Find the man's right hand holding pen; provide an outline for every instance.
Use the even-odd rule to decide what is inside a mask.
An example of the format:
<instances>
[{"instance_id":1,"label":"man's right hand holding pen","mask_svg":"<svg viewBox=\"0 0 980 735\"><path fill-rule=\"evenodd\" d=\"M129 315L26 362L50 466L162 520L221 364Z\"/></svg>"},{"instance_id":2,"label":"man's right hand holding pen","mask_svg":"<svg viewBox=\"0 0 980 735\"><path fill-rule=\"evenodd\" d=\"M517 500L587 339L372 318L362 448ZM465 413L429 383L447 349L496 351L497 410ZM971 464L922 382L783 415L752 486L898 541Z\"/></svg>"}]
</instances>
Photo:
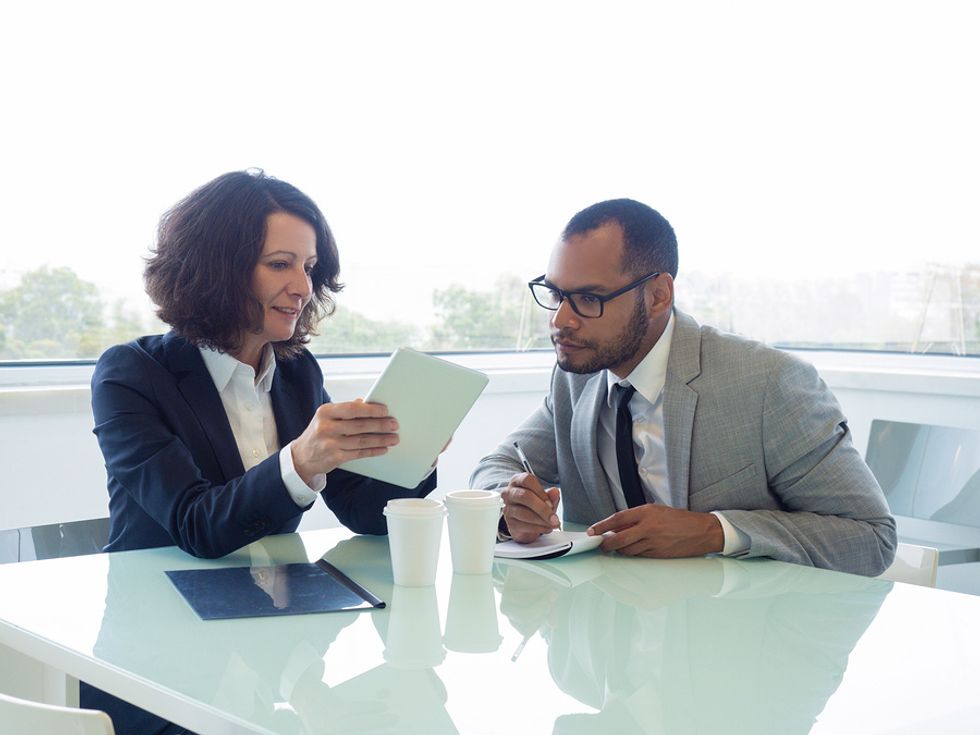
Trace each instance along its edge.
<instances>
[{"instance_id":1,"label":"man's right hand holding pen","mask_svg":"<svg viewBox=\"0 0 980 735\"><path fill-rule=\"evenodd\" d=\"M525 472L513 476L508 485L501 493L504 503L503 515L510 536L519 543L530 543L540 536L560 527L560 520L556 514L561 491L556 487L545 489L535 475L529 461L518 443L514 441L514 447Z\"/></svg>"},{"instance_id":2,"label":"man's right hand holding pen","mask_svg":"<svg viewBox=\"0 0 980 735\"><path fill-rule=\"evenodd\" d=\"M506 488L500 492L504 502L503 516L510 536L519 543L530 543L540 536L560 527L560 521L556 513L560 492L557 486L545 489L534 475L526 472L514 475Z\"/></svg>"}]
</instances>

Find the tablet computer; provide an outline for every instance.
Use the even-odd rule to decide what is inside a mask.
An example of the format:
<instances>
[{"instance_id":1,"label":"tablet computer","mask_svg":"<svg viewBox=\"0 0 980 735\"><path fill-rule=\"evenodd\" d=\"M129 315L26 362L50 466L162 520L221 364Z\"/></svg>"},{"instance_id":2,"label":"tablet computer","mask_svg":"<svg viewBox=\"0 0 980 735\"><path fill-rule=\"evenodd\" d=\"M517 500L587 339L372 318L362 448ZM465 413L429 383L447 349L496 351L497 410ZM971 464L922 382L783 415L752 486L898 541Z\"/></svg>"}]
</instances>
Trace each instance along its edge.
<instances>
[{"instance_id":1,"label":"tablet computer","mask_svg":"<svg viewBox=\"0 0 980 735\"><path fill-rule=\"evenodd\" d=\"M387 365L364 399L368 402L384 403L399 425L399 443L383 455L349 461L340 465L343 469L407 488L415 487L423 480L440 453L490 380L482 373L409 348L400 348L392 354Z\"/></svg>"}]
</instances>

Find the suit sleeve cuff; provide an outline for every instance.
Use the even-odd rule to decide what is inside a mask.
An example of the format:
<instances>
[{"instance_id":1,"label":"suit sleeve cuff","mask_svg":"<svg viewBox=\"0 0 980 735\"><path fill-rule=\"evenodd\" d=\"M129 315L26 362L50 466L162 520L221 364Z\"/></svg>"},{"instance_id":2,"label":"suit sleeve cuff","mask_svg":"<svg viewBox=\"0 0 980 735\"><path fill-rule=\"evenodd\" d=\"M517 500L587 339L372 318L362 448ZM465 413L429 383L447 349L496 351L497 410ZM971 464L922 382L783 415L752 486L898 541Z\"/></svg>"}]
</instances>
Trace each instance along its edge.
<instances>
[{"instance_id":1,"label":"suit sleeve cuff","mask_svg":"<svg viewBox=\"0 0 980 735\"><path fill-rule=\"evenodd\" d=\"M738 529L728 521L722 513L718 511L711 511L718 518L721 524L724 535L724 547L722 552L722 556L731 557L743 556L749 551L751 544L749 536Z\"/></svg>"},{"instance_id":2,"label":"suit sleeve cuff","mask_svg":"<svg viewBox=\"0 0 980 735\"><path fill-rule=\"evenodd\" d=\"M512 540L512 536L509 534L509 530L506 521L502 514L498 521L497 535L496 540L499 542Z\"/></svg>"},{"instance_id":3,"label":"suit sleeve cuff","mask_svg":"<svg viewBox=\"0 0 980 735\"><path fill-rule=\"evenodd\" d=\"M312 487L307 485L295 470L291 450L292 442L284 447L279 453L281 477L289 495L298 506L304 508L312 504L318 495L326 487L326 474L315 475L312 479Z\"/></svg>"}]
</instances>

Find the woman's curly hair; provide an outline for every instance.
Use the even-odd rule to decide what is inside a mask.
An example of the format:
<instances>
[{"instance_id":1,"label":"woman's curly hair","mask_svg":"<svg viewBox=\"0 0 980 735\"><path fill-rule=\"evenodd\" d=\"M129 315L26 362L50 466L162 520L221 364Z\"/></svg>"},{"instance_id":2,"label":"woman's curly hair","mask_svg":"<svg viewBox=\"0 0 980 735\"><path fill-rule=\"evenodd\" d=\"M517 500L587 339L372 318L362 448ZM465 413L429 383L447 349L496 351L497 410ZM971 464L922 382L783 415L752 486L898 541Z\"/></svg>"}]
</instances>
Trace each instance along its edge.
<instances>
[{"instance_id":1,"label":"woman's curly hair","mask_svg":"<svg viewBox=\"0 0 980 735\"><path fill-rule=\"evenodd\" d=\"M255 170L226 173L194 191L162 216L159 224L156 246L144 269L146 291L157 307L157 316L181 336L195 344L227 352L238 351L247 332L261 332L264 315L263 308L251 291L252 277L265 243L267 216L281 211L294 215L311 225L316 235L316 264L311 273L313 296L299 318L292 339L272 344L278 358L290 358L300 353L322 318L335 310L332 295L340 290L338 248L327 223L317 204L295 187Z\"/></svg>"}]
</instances>

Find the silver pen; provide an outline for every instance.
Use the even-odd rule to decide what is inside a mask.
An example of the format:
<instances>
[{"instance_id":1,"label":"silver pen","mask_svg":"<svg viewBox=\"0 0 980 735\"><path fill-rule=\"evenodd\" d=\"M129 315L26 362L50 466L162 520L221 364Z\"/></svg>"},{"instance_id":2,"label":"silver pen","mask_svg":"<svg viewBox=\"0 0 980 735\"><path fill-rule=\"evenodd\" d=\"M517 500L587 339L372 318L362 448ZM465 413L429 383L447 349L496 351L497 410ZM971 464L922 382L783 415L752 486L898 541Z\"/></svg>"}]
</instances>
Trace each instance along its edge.
<instances>
[{"instance_id":1,"label":"silver pen","mask_svg":"<svg viewBox=\"0 0 980 735\"><path fill-rule=\"evenodd\" d=\"M529 640L532 637L533 633L527 633L523 638L511 658L511 662L516 662L516 661L522 652L526 644Z\"/></svg>"},{"instance_id":2,"label":"silver pen","mask_svg":"<svg viewBox=\"0 0 980 735\"><path fill-rule=\"evenodd\" d=\"M519 459L525 472L533 476L538 477L531 466L529 461L523 451L518 442L514 440L513 445L517 453ZM559 530L563 527L559 518L558 528ZM552 509L557 513L557 507Z\"/></svg>"},{"instance_id":3,"label":"silver pen","mask_svg":"<svg viewBox=\"0 0 980 735\"><path fill-rule=\"evenodd\" d=\"M524 470L529 474L536 476L536 475L527 458L518 442L514 441L513 445L517 453Z\"/></svg>"}]
</instances>

